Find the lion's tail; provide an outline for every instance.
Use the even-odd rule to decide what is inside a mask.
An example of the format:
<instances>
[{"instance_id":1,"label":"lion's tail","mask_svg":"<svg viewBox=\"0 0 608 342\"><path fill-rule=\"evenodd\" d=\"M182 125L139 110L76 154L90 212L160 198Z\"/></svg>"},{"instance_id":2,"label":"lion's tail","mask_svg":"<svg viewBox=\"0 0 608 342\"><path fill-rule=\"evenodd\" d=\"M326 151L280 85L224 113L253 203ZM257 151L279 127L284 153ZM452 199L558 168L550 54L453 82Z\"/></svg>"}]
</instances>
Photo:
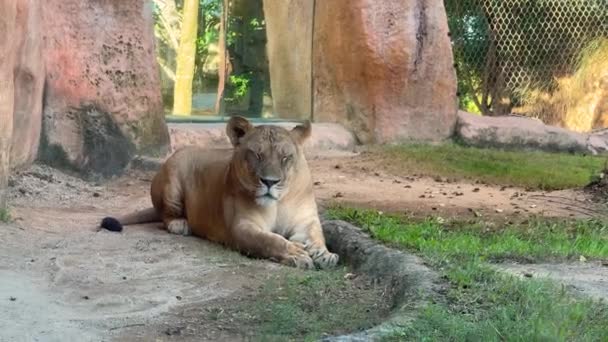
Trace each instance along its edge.
<instances>
[{"instance_id":1,"label":"lion's tail","mask_svg":"<svg viewBox=\"0 0 608 342\"><path fill-rule=\"evenodd\" d=\"M100 226L111 231L115 231L118 232L122 231L124 225L139 224L143 223L158 222L161 220L160 216L154 208L149 208L141 210L116 218L112 217L105 217L101 222Z\"/></svg>"}]
</instances>

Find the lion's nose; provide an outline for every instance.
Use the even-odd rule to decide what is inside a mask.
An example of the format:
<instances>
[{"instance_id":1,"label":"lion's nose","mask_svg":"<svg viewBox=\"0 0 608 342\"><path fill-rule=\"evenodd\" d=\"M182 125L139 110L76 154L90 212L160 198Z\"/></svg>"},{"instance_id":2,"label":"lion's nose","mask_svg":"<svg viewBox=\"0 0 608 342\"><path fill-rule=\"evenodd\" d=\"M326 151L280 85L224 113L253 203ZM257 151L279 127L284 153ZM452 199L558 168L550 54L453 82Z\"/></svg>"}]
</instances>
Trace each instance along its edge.
<instances>
[{"instance_id":1,"label":"lion's nose","mask_svg":"<svg viewBox=\"0 0 608 342\"><path fill-rule=\"evenodd\" d=\"M264 178L260 178L260 181L264 184L269 188L271 188L271 187L279 182L279 180L275 179Z\"/></svg>"}]
</instances>

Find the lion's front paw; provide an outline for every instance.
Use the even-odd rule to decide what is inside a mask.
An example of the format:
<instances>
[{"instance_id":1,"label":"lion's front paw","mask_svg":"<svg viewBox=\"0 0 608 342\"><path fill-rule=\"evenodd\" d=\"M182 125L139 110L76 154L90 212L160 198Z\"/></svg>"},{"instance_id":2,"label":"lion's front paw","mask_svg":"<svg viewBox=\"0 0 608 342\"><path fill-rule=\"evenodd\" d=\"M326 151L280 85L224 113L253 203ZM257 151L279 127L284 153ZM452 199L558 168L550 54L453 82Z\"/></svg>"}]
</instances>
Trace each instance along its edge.
<instances>
[{"instance_id":1,"label":"lion's front paw","mask_svg":"<svg viewBox=\"0 0 608 342\"><path fill-rule=\"evenodd\" d=\"M315 265L316 266L322 269L331 268L336 266L339 260L339 256L337 254L329 252L327 249L318 249L316 250L311 250L310 255Z\"/></svg>"},{"instance_id":2,"label":"lion's front paw","mask_svg":"<svg viewBox=\"0 0 608 342\"><path fill-rule=\"evenodd\" d=\"M167 227L168 232L179 235L182 235L187 236L191 234L191 230L186 219L175 219L171 221L170 221Z\"/></svg>"},{"instance_id":3,"label":"lion's front paw","mask_svg":"<svg viewBox=\"0 0 608 342\"><path fill-rule=\"evenodd\" d=\"M289 242L287 247L287 251L286 255L281 262L287 265L303 269L314 269L314 264L312 258L310 257L302 244L293 242Z\"/></svg>"}]
</instances>

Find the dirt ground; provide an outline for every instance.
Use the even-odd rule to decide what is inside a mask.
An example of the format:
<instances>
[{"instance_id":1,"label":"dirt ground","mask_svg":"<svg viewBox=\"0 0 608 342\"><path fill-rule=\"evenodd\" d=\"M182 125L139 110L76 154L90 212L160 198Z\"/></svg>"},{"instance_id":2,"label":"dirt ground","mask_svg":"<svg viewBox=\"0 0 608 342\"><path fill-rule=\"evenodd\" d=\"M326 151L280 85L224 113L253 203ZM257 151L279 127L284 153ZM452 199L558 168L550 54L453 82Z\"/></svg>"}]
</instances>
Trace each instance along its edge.
<instances>
[{"instance_id":1,"label":"dirt ground","mask_svg":"<svg viewBox=\"0 0 608 342\"><path fill-rule=\"evenodd\" d=\"M339 155L316 155L309 158L315 182L316 194L322 204L346 204L386 211L424 215L430 214L451 217L510 217L536 215L552 217L595 217L606 214L605 208L595 203L591 195L581 190L543 191L528 191L519 188L488 185L474 182L451 181L444 178L433 179L422 175L393 175L382 169L382 160L370 154L351 154L343 153Z\"/></svg>"},{"instance_id":2,"label":"dirt ground","mask_svg":"<svg viewBox=\"0 0 608 342\"><path fill-rule=\"evenodd\" d=\"M284 268L271 262L249 259L197 238L170 235L154 224L130 227L120 234L97 230L96 226L102 216L143 208L149 206L148 189L152 173L135 171L105 184L88 183L42 166L37 165L11 178L12 223L0 225L0 341L84 341L213 340L239 340L245 332L227 324L197 321L195 315L206 307L241 301L259 289L269 276ZM584 192L573 190L550 192L527 192L521 189L427 178L420 175L398 176L387 174L372 158L346 153L323 153L309 156L309 161L315 181L315 191L321 206L339 203L421 215L505 217L531 215L591 217L602 212ZM605 276L593 291L608 292Z\"/></svg>"},{"instance_id":3,"label":"dirt ground","mask_svg":"<svg viewBox=\"0 0 608 342\"><path fill-rule=\"evenodd\" d=\"M177 307L185 307L193 303L203 305L225 299L236 299L261 285L279 266L274 263L251 260L200 239L170 235L153 225L130 227L120 234L97 230L96 225L106 213L139 208L147 205L145 178L140 179L135 175L115 181L106 186L94 186L44 167L35 166L31 171L13 179L13 223L0 227L0 305L0 341L68 341L149 340L150 334L162 339L171 337L165 330L179 324L183 317L173 318L173 324L163 324L163 317L172 314ZM224 332L215 326L200 335L202 340L216 340Z\"/></svg>"}]
</instances>

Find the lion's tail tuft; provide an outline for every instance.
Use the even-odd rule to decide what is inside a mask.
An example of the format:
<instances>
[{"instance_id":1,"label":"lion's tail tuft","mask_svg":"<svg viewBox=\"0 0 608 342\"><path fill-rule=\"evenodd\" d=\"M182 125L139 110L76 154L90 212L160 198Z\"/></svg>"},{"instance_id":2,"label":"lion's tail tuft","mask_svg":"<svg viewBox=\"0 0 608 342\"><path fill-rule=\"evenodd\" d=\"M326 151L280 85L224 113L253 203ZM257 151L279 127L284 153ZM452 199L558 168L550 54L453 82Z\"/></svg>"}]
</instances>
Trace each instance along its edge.
<instances>
[{"instance_id":1,"label":"lion's tail tuft","mask_svg":"<svg viewBox=\"0 0 608 342\"><path fill-rule=\"evenodd\" d=\"M111 217L107 217L103 218L101 222L100 227L110 231L119 232L123 231L123 225L139 224L143 223L158 222L161 220L157 212L154 208L148 208L117 218Z\"/></svg>"}]
</instances>

